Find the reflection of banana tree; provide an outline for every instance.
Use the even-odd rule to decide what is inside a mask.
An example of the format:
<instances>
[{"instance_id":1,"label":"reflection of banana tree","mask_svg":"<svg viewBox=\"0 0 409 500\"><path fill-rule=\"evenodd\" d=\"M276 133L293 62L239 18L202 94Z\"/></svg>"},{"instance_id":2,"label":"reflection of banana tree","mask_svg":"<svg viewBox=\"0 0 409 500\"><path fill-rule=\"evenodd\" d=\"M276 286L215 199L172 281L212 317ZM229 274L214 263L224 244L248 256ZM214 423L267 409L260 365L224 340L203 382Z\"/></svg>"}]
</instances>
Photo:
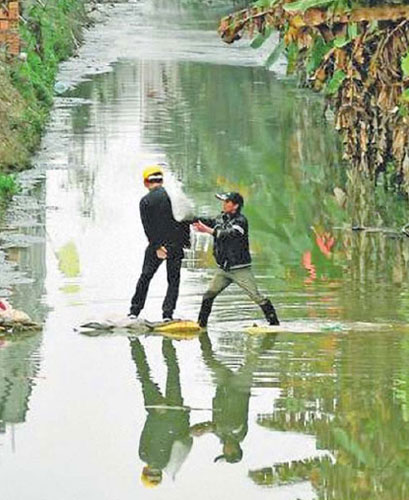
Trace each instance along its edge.
<instances>
[{"instance_id":1,"label":"reflection of banana tree","mask_svg":"<svg viewBox=\"0 0 409 500\"><path fill-rule=\"evenodd\" d=\"M325 166L308 166L322 164L325 157L332 164L335 138L317 121L316 114L319 110L315 97L305 94L299 107L294 106L295 91L285 91L282 84L260 69L251 68L221 67L190 63L178 65L178 79L169 78L165 67L161 67L163 100L158 108L156 102L149 102L149 114L163 113L164 106L172 126L160 127L157 119L146 125L147 139L164 144L169 162L183 178L186 190L202 202L200 192L213 192L216 184L217 189L246 189L246 213L249 217L255 249L274 248L274 255L261 250L262 258L268 260L272 273L284 275L284 266L292 263L298 267L304 250L312 246L312 235L308 229L322 212L326 219L342 218L342 211L336 203L331 190L334 174ZM271 102L272 97L280 100L280 107ZM208 195L205 204L210 204Z\"/></svg>"},{"instance_id":2,"label":"reflection of banana tree","mask_svg":"<svg viewBox=\"0 0 409 500\"><path fill-rule=\"evenodd\" d=\"M399 232L406 219L407 209L398 201L387 198L382 189L374 190L370 180L349 171L346 195L345 209L348 215L348 219L352 221L357 230L352 232L349 227L335 231L337 242L334 258L344 262L344 278L348 285L343 301L351 319L357 320L370 317L388 317L394 320L406 317L407 306L401 292L401 287L406 286L408 275L409 251L408 241ZM342 248L342 257L338 252Z\"/></svg>"},{"instance_id":3,"label":"reflection of banana tree","mask_svg":"<svg viewBox=\"0 0 409 500\"><path fill-rule=\"evenodd\" d=\"M332 465L332 460L328 457L321 457L319 458L309 459L277 464L271 467L266 467L259 469L249 471L249 477L257 484L261 486L266 486L270 487L275 486L290 485L299 482L310 481L314 487L318 478L323 468L329 469Z\"/></svg>"},{"instance_id":4,"label":"reflection of banana tree","mask_svg":"<svg viewBox=\"0 0 409 500\"><path fill-rule=\"evenodd\" d=\"M402 374L406 372L406 359L402 354L405 338L397 332L386 337L384 332L368 335L353 334L353 338L333 338L299 337L289 360L283 350L277 361L278 384L282 391L271 415L260 415L257 422L264 427L275 430L303 433L316 436L318 449L328 449L334 456L333 464L326 459L303 463L283 464L284 470L267 469L250 472L251 477L261 484L276 484L287 476L295 480L310 479L320 499L357 498L371 500L407 500L407 488L409 426L402 391L404 387Z\"/></svg>"},{"instance_id":5,"label":"reflection of banana tree","mask_svg":"<svg viewBox=\"0 0 409 500\"><path fill-rule=\"evenodd\" d=\"M193 439L190 435L189 422L189 409L184 406L181 390L179 369L175 349L170 340L164 339L162 345L162 351L167 367L166 389L164 395L151 378L150 370L142 343L137 339L133 339L131 343L132 357L136 366L138 378L141 382L147 416L145 424L140 438L139 453L141 460L146 463L142 473L142 480L145 485L155 486L161 482L163 469L174 478L190 451Z\"/></svg>"},{"instance_id":6,"label":"reflection of banana tree","mask_svg":"<svg viewBox=\"0 0 409 500\"><path fill-rule=\"evenodd\" d=\"M248 428L248 412L254 373L259 364L259 358L263 351L274 344L275 337L270 336L263 338L261 342L255 343L254 339L250 339L252 343L246 351L243 364L237 371L233 371L217 359L212 347L210 339L206 332L199 337L204 362L212 373L216 386L216 392L213 402L213 408L212 421L196 424L192 429L192 433L197 436L210 432L216 435L223 444L223 453L215 461L223 459L230 463L234 463L240 461L242 457L242 451L241 444L247 434Z\"/></svg>"}]
</instances>

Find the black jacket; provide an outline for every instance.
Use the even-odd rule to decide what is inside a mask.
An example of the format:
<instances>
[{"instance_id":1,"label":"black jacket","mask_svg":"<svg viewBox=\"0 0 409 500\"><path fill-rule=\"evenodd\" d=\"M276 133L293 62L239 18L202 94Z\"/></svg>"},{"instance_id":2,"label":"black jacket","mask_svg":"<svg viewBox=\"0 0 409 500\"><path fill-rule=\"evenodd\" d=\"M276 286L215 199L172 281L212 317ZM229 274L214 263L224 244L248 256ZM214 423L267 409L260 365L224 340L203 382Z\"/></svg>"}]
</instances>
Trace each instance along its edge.
<instances>
[{"instance_id":1,"label":"black jacket","mask_svg":"<svg viewBox=\"0 0 409 500\"><path fill-rule=\"evenodd\" d=\"M247 267L251 265L251 258L249 250L248 227L248 222L245 216L239 212L232 214L222 213L214 219L196 218L214 229L214 245L213 252L217 263L219 267L225 270L229 270Z\"/></svg>"},{"instance_id":2,"label":"black jacket","mask_svg":"<svg viewBox=\"0 0 409 500\"><path fill-rule=\"evenodd\" d=\"M190 245L190 231L188 222L179 222L174 219L172 208L171 201L166 191L163 187L159 187L153 189L140 200L140 214L145 233L148 239L150 247L155 250L163 246L169 249L179 251L183 248L188 248Z\"/></svg>"}]
</instances>

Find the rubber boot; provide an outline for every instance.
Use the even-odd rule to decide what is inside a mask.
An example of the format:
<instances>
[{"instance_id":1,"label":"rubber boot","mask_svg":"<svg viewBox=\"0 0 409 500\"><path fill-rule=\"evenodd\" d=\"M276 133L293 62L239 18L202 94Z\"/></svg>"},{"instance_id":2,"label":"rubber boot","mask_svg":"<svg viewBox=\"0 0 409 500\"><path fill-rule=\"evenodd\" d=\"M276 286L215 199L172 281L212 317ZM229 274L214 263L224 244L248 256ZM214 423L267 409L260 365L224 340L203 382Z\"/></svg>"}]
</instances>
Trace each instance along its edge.
<instances>
[{"instance_id":1,"label":"rubber boot","mask_svg":"<svg viewBox=\"0 0 409 500\"><path fill-rule=\"evenodd\" d=\"M211 312L214 299L212 298L204 298L202 302L202 303L198 318L198 323L201 328L205 328L207 325L208 319Z\"/></svg>"},{"instance_id":2,"label":"rubber boot","mask_svg":"<svg viewBox=\"0 0 409 500\"><path fill-rule=\"evenodd\" d=\"M278 325L280 324L274 307L270 300L268 300L259 306L261 307L267 321L270 325Z\"/></svg>"}]
</instances>

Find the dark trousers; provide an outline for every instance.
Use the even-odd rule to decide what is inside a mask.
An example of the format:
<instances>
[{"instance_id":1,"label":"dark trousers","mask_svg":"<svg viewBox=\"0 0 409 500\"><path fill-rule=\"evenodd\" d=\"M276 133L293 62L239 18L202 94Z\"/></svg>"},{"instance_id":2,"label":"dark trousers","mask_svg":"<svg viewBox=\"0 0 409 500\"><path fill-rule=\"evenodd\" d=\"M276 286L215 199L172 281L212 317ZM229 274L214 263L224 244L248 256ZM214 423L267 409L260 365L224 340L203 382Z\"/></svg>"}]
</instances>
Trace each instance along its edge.
<instances>
[{"instance_id":1,"label":"dark trousers","mask_svg":"<svg viewBox=\"0 0 409 500\"><path fill-rule=\"evenodd\" d=\"M131 314L138 316L145 304L148 291L151 280L164 260L158 258L155 251L149 246L145 252L145 256L141 275L136 286L135 293L131 301ZM172 317L178 297L179 291L181 266L183 257L183 250L173 252L169 252L166 262L167 270L167 280L168 284L167 291L162 307L163 317Z\"/></svg>"}]
</instances>

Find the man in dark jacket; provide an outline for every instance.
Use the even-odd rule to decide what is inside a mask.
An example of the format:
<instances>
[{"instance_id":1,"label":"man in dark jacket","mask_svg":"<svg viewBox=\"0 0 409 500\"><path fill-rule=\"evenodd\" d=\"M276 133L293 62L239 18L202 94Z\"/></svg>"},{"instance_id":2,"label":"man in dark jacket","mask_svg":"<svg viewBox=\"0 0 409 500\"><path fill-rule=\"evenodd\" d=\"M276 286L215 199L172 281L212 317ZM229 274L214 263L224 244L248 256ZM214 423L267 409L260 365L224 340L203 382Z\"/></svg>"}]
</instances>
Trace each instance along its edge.
<instances>
[{"instance_id":1,"label":"man in dark jacket","mask_svg":"<svg viewBox=\"0 0 409 500\"><path fill-rule=\"evenodd\" d=\"M239 193L231 192L216 195L216 197L223 201L223 212L214 219L199 219L193 225L197 231L214 235L214 255L219 268L203 298L198 320L200 327L206 327L209 315L210 315L214 299L228 286L232 283L239 285L249 296L255 302L260 306L269 324L274 325L280 325L274 307L269 299L260 294L251 267L251 258L249 250L248 229L248 223L246 217L241 213L241 209L244 204L243 198Z\"/></svg>"},{"instance_id":2,"label":"man in dark jacket","mask_svg":"<svg viewBox=\"0 0 409 500\"><path fill-rule=\"evenodd\" d=\"M176 221L173 215L171 201L163 185L163 170L158 164L145 169L143 173L144 185L150 191L140 200L140 214L145 233L148 239L149 243L146 249L142 271L136 287L135 293L131 301L130 317L137 318L144 306L151 280L161 264L165 259L167 264L167 273L168 289L162 306L163 320L172 320L179 292L180 275L182 260L184 255L183 248L189 246L189 224Z\"/></svg>"}]
</instances>

